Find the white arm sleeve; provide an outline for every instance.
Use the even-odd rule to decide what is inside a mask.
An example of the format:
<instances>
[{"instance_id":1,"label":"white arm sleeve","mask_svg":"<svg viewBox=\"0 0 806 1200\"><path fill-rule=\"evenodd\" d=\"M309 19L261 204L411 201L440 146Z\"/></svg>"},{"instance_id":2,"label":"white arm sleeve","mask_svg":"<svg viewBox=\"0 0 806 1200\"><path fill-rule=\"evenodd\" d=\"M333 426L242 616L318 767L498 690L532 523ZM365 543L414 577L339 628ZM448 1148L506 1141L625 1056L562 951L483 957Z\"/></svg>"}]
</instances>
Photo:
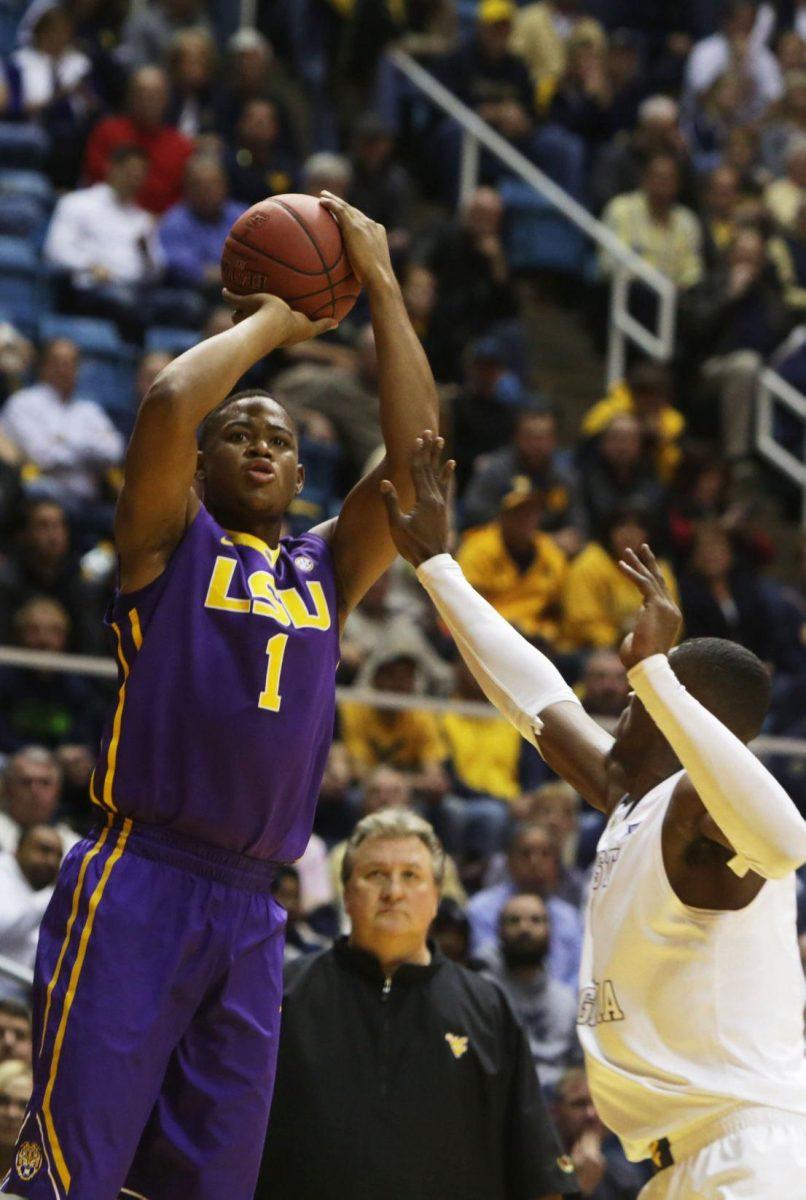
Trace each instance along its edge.
<instances>
[{"instance_id":1,"label":"white arm sleeve","mask_svg":"<svg viewBox=\"0 0 806 1200\"><path fill-rule=\"evenodd\" d=\"M535 745L542 726L538 715L548 706L559 701L579 702L574 693L548 658L525 640L467 581L458 563L448 553L435 556L420 565L416 574L453 636L466 663L490 702L518 729L522 736Z\"/></svg>"},{"instance_id":2,"label":"white arm sleeve","mask_svg":"<svg viewBox=\"0 0 806 1200\"><path fill-rule=\"evenodd\" d=\"M806 861L806 823L785 791L749 749L683 687L665 655L658 654L645 659L630 670L628 678L636 694L674 750L708 812L737 853L728 865L740 876L752 870L766 879L782 878Z\"/></svg>"}]
</instances>

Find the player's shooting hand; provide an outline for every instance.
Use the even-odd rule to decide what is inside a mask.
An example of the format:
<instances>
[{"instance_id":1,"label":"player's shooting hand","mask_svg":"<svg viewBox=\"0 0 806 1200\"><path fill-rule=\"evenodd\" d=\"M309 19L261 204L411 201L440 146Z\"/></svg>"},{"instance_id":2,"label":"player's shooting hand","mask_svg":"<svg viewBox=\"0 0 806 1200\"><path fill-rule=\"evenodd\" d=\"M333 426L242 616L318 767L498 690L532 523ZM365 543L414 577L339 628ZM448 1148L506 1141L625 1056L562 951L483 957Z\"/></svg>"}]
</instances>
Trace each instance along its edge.
<instances>
[{"instance_id":1,"label":"player's shooting hand","mask_svg":"<svg viewBox=\"0 0 806 1200\"><path fill-rule=\"evenodd\" d=\"M455 463L452 459L440 464L445 441L427 429L416 442L411 468L415 491L415 504L408 514L402 513L395 486L387 479L382 480L380 486L387 510L392 538L399 553L416 567L430 558L448 550L448 494Z\"/></svg>"},{"instance_id":2,"label":"player's shooting hand","mask_svg":"<svg viewBox=\"0 0 806 1200\"><path fill-rule=\"evenodd\" d=\"M620 651L622 662L627 670L645 658L658 653L668 653L677 639L682 623L682 615L671 595L657 562L649 546L643 543L638 554L627 548L618 565L623 574L632 580L642 593L643 601L634 630L624 639Z\"/></svg>"},{"instance_id":3,"label":"player's shooting hand","mask_svg":"<svg viewBox=\"0 0 806 1200\"><path fill-rule=\"evenodd\" d=\"M379 284L387 284L394 281L394 273L392 267L387 236L384 226L372 220L359 210L328 191L321 191L319 203L329 211L339 225L348 258L354 274L360 283L369 290Z\"/></svg>"},{"instance_id":4,"label":"player's shooting hand","mask_svg":"<svg viewBox=\"0 0 806 1200\"><path fill-rule=\"evenodd\" d=\"M238 324L243 320L258 313L267 319L271 329L272 348L296 345L337 327L338 322L327 317L314 322L304 314L291 309L287 303L278 297L264 293L254 293L247 295L239 295L224 288L222 294L226 303L233 308L233 324Z\"/></svg>"}]
</instances>

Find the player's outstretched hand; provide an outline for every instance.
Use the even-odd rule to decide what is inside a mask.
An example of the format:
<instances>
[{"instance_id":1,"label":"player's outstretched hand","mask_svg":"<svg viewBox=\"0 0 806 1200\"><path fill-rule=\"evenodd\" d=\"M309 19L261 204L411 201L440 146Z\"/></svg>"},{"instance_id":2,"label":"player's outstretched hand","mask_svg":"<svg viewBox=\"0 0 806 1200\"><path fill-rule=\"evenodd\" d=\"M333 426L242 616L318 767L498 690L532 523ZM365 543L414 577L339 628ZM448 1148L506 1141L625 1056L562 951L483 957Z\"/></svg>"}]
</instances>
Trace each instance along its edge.
<instances>
[{"instance_id":1,"label":"player's outstretched hand","mask_svg":"<svg viewBox=\"0 0 806 1200\"><path fill-rule=\"evenodd\" d=\"M639 555L628 548L618 565L622 573L632 580L642 593L643 601L634 630L624 639L620 651L622 661L627 670L643 659L658 653L667 653L676 642L682 623L682 615L670 593L653 553L647 544L642 544Z\"/></svg>"},{"instance_id":2,"label":"player's outstretched hand","mask_svg":"<svg viewBox=\"0 0 806 1200\"><path fill-rule=\"evenodd\" d=\"M360 283L369 290L377 283L385 283L394 280L387 235L384 226L374 221L359 210L328 191L321 191L319 203L330 212L339 225L347 255L354 274Z\"/></svg>"},{"instance_id":3,"label":"player's outstretched hand","mask_svg":"<svg viewBox=\"0 0 806 1200\"><path fill-rule=\"evenodd\" d=\"M399 553L416 567L428 559L448 550L448 494L455 463L452 459L440 464L445 440L426 429L422 436L417 438L411 468L415 491L415 504L408 514L402 513L395 486L387 478L381 481L380 488L386 505L392 538Z\"/></svg>"},{"instance_id":4,"label":"player's outstretched hand","mask_svg":"<svg viewBox=\"0 0 806 1200\"><path fill-rule=\"evenodd\" d=\"M310 339L337 327L338 322L329 317L314 321L304 314L294 310L281 298L265 293L254 293L246 295L239 295L224 288L222 294L226 303L233 308L232 324L237 324L246 318L260 312L266 315L273 327L276 327L278 337L273 347L290 346Z\"/></svg>"}]
</instances>

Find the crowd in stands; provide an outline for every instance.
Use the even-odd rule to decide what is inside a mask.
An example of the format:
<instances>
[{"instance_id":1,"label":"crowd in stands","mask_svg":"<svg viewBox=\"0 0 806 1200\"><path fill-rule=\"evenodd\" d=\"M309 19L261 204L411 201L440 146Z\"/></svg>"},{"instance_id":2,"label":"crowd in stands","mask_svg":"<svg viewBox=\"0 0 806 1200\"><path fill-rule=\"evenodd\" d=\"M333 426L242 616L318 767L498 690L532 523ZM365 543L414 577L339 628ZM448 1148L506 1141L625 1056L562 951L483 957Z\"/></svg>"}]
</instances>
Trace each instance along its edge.
<instances>
[{"instance_id":1,"label":"crowd in stands","mask_svg":"<svg viewBox=\"0 0 806 1200\"><path fill-rule=\"evenodd\" d=\"M0 24L0 542L0 643L40 651L109 654L103 614L116 578L111 523L127 435L150 383L177 352L228 326L218 261L228 229L244 209L272 192L332 190L385 224L408 310L441 387L449 451L458 459L454 549L468 579L520 631L553 657L591 714L612 721L626 702L627 680L616 652L641 599L615 565L625 549L650 540L684 615L685 636L726 636L747 645L769 665L775 692L768 732L806 738L806 546L793 570L760 518L759 496L776 488L783 520L793 524L796 502L754 457L755 390L760 369L771 362L798 389L806 382L806 2L638 4L622 0L279 0L257 4L257 28L233 29L233 6L190 0L36 0L16 5L14 25ZM375 707L363 696L342 702L312 840L304 859L277 874L276 894L288 911L288 958L322 947L344 927L338 870L345 841L359 816L389 806L415 806L433 821L451 856L435 937L447 955L496 977L527 1027L537 1066L587 1197L634 1197L642 1180L594 1115L573 1028L581 914L601 822L506 723L462 708L481 694L409 570L400 562L372 588L346 625L338 680L344 687L457 700L449 712ZM458 202L461 133L395 70L388 49L401 43L462 101L679 288L677 348L670 364L634 358L617 382L571 419L563 396L534 390L541 334L529 312L547 249L535 233L523 269L529 217L501 160L483 150L477 189ZM110 684L88 675L0 664L0 953L27 967L61 856L94 821L86 792ZM307 484L288 514L289 533L331 516L380 446L374 337L363 299L337 331L259 363L244 383L270 387L297 420ZM3 1156L26 1085L24 986L0 978L0 1149ZM564 268L592 304L574 312L596 336L613 262L585 246ZM806 760L777 754L769 763L806 813ZM630 304L640 319L653 319L653 297L634 286ZM802 454L802 431L781 419L776 436Z\"/></svg>"}]
</instances>

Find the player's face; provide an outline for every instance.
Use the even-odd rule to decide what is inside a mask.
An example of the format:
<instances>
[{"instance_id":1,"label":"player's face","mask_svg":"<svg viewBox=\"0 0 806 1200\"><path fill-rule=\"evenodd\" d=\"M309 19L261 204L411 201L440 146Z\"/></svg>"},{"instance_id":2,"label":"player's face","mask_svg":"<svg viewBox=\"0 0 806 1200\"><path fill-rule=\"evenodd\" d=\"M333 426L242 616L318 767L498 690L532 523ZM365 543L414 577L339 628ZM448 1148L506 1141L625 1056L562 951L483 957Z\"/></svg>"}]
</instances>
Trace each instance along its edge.
<instances>
[{"instance_id":1,"label":"player's face","mask_svg":"<svg viewBox=\"0 0 806 1200\"><path fill-rule=\"evenodd\" d=\"M656 728L643 705L634 693L630 693L629 700L617 723L614 735L615 739L610 752L611 758L620 765L626 768L634 767L646 753L649 746L655 740Z\"/></svg>"},{"instance_id":2,"label":"player's face","mask_svg":"<svg viewBox=\"0 0 806 1200\"><path fill-rule=\"evenodd\" d=\"M200 459L206 505L214 514L222 516L226 521L283 515L302 486L304 474L298 460L297 438L289 416L281 406L266 397L246 398L225 409Z\"/></svg>"},{"instance_id":3,"label":"player's face","mask_svg":"<svg viewBox=\"0 0 806 1200\"><path fill-rule=\"evenodd\" d=\"M382 956L386 946L403 943L409 945L424 944L438 905L439 896L429 850L417 836L395 838L368 838L357 850L351 875L345 886L344 903L352 924L353 939L356 944Z\"/></svg>"}]
</instances>

